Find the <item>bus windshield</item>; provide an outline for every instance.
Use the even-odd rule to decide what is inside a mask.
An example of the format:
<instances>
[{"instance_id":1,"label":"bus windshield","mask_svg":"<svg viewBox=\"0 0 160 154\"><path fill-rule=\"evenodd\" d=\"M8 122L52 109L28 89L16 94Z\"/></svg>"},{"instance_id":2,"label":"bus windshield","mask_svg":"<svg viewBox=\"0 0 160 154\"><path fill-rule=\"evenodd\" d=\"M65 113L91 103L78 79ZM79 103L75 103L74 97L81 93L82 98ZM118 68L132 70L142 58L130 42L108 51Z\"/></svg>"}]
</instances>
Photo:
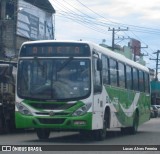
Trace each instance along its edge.
<instances>
[{"instance_id":1,"label":"bus windshield","mask_svg":"<svg viewBox=\"0 0 160 154\"><path fill-rule=\"evenodd\" d=\"M63 100L67 99L72 100L78 99L86 97L90 94L91 81L90 80L90 60L88 59L81 59L70 57L68 58L54 58L50 59L44 58L21 59L19 62L18 79L17 91L20 98L27 98L39 100Z\"/></svg>"}]
</instances>

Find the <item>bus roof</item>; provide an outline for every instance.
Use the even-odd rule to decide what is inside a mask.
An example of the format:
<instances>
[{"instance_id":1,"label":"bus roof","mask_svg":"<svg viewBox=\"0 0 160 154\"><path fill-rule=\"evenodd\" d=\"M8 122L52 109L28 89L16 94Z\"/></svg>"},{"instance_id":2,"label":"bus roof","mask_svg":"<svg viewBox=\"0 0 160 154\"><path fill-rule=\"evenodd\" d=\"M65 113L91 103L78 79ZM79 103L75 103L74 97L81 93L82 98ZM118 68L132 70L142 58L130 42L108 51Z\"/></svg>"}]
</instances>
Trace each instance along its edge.
<instances>
[{"instance_id":1,"label":"bus roof","mask_svg":"<svg viewBox=\"0 0 160 154\"><path fill-rule=\"evenodd\" d=\"M125 56L118 53L114 52L111 50L103 47L92 42L87 41L83 41L67 40L39 40L37 41L32 41L24 42L22 45L22 46L26 44L32 44L47 43L57 43L55 42L60 43L85 43L89 45L91 49L95 49L96 50L102 54L104 54L111 58L116 59L116 60L129 65L147 72L149 72L149 69L145 66L144 66L125 57Z\"/></svg>"}]
</instances>

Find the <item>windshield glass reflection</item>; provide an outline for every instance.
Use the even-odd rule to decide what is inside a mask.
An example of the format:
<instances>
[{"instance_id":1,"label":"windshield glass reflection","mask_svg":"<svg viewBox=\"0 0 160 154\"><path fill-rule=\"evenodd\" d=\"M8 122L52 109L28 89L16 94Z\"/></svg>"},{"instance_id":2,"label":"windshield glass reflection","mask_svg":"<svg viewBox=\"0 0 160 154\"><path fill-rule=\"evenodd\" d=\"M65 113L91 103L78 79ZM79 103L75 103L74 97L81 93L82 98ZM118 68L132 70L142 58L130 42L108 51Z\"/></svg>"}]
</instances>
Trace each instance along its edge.
<instances>
[{"instance_id":1,"label":"windshield glass reflection","mask_svg":"<svg viewBox=\"0 0 160 154\"><path fill-rule=\"evenodd\" d=\"M86 59L77 59L69 58L49 60L50 59L37 59L33 58L35 59L20 60L19 74L18 79L20 81L18 87L18 95L23 98L45 99L49 100L50 99L58 100L69 99L73 99L85 97L90 94L90 60Z\"/></svg>"}]
</instances>

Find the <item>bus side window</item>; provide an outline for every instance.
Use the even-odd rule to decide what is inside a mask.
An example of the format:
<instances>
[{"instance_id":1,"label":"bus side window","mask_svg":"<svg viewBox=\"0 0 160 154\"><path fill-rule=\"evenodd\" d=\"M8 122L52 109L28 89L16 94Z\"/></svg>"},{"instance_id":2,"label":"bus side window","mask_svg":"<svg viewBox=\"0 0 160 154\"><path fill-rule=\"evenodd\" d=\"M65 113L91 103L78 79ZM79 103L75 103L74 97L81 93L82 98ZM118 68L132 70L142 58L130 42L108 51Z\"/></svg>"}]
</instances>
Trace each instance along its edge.
<instances>
[{"instance_id":1,"label":"bus side window","mask_svg":"<svg viewBox=\"0 0 160 154\"><path fill-rule=\"evenodd\" d=\"M118 84L117 71L117 62L115 60L111 59L109 59L110 73L110 84L113 86L117 86L118 85L117 82Z\"/></svg>"},{"instance_id":2,"label":"bus side window","mask_svg":"<svg viewBox=\"0 0 160 154\"><path fill-rule=\"evenodd\" d=\"M145 92L148 93L150 92L149 81L149 74L145 73L144 73L145 81Z\"/></svg>"},{"instance_id":3,"label":"bus side window","mask_svg":"<svg viewBox=\"0 0 160 154\"><path fill-rule=\"evenodd\" d=\"M124 64L123 64L119 62L118 65L118 69L119 81L119 85L120 87L125 88L125 69Z\"/></svg>"},{"instance_id":4,"label":"bus side window","mask_svg":"<svg viewBox=\"0 0 160 154\"><path fill-rule=\"evenodd\" d=\"M137 90L139 90L139 86L138 83L139 85L138 76L138 70L135 68L133 68L133 90L139 91Z\"/></svg>"},{"instance_id":5,"label":"bus side window","mask_svg":"<svg viewBox=\"0 0 160 154\"><path fill-rule=\"evenodd\" d=\"M126 88L128 89L132 89L132 68L130 66L126 65Z\"/></svg>"},{"instance_id":6,"label":"bus side window","mask_svg":"<svg viewBox=\"0 0 160 154\"><path fill-rule=\"evenodd\" d=\"M105 84L109 84L108 73L109 75L108 70L108 58L104 56L102 56L102 61L103 65L102 72L103 83Z\"/></svg>"},{"instance_id":7,"label":"bus side window","mask_svg":"<svg viewBox=\"0 0 160 154\"><path fill-rule=\"evenodd\" d=\"M143 71L139 70L139 90L142 92L144 92L144 83L145 85L144 79L144 75Z\"/></svg>"},{"instance_id":8,"label":"bus side window","mask_svg":"<svg viewBox=\"0 0 160 154\"><path fill-rule=\"evenodd\" d=\"M94 89L94 93L98 93L102 91L102 84L101 75L101 71L98 71L97 68L97 64L98 58L93 57L93 79Z\"/></svg>"}]
</instances>

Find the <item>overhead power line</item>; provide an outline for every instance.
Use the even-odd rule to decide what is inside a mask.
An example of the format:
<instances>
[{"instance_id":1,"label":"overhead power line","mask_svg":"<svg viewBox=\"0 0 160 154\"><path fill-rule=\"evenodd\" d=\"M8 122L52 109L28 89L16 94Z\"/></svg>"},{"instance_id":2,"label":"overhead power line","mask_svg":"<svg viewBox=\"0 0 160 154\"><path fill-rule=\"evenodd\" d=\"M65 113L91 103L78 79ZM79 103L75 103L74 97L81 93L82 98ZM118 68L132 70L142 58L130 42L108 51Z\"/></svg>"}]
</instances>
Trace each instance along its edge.
<instances>
[{"instance_id":1,"label":"overhead power line","mask_svg":"<svg viewBox=\"0 0 160 154\"><path fill-rule=\"evenodd\" d=\"M76 1L89 10L93 13L102 18L105 20L106 20L119 26L126 26L130 28L130 31L133 31L137 32L150 34L159 35L160 33L160 29L158 29L147 27L138 26L129 24L125 24L117 22L113 22L113 21L107 19L103 16L94 11L78 0L76 0ZM151 51L152 49L152 51L154 50L149 47ZM134 29L132 30L132 26ZM131 36L126 35L129 37ZM145 44L147 43L142 42ZM153 57L152 54L151 56ZM148 52L147 54L149 54Z\"/></svg>"},{"instance_id":2,"label":"overhead power line","mask_svg":"<svg viewBox=\"0 0 160 154\"><path fill-rule=\"evenodd\" d=\"M160 29L156 29L147 27L143 27L134 25L127 24L116 22L114 22L110 20L105 18L105 17L94 11L84 4L78 0L74 0L76 1L87 10L81 9L78 8L76 4L77 3L72 3L65 0L62 1L54 0L54 4L57 6L59 11L55 11L58 13L56 15L70 20L77 23L82 25L90 29L103 34L105 35L109 33L107 33L107 28L111 27L116 29L116 27L122 26L122 28L126 28L129 27L129 31L131 31L134 36L134 37L129 36L125 31L123 33L127 36L125 37L135 38L135 37L146 45L147 44L143 41L132 32L136 32L143 33L154 35L160 35ZM150 54L150 53L144 50L146 53L152 57L154 56ZM94 15L89 14L88 15L88 9L92 14ZM153 51L154 50L149 47L149 49Z\"/></svg>"},{"instance_id":3,"label":"overhead power line","mask_svg":"<svg viewBox=\"0 0 160 154\"><path fill-rule=\"evenodd\" d=\"M64 18L66 18L78 23L88 28L97 31L95 32L99 32L103 34L106 34L107 32L106 28L103 23L96 23L98 22L94 20L96 19L92 17L88 15L87 15L81 11L79 11L80 13L79 15L77 11L75 12L62 3L60 2L55 1L56 4L61 11L59 12L58 10L57 15L58 15ZM72 6L71 4L70 6ZM75 7L74 8L75 10ZM66 12L67 11L69 12Z\"/></svg>"},{"instance_id":4,"label":"overhead power line","mask_svg":"<svg viewBox=\"0 0 160 154\"><path fill-rule=\"evenodd\" d=\"M152 27L146 27L129 24L126 24L118 22L114 22L108 19L107 19L103 16L94 11L78 0L76 0L76 1L89 10L93 13L107 21L108 21L114 24L119 26L130 27L138 28L139 30L142 29L142 30L145 29L148 31L155 32L160 32L160 29L150 28Z\"/></svg>"},{"instance_id":5,"label":"overhead power line","mask_svg":"<svg viewBox=\"0 0 160 154\"><path fill-rule=\"evenodd\" d=\"M129 27L131 31L133 27L134 28L133 30L137 32L145 33L149 34L153 34L160 35L160 29L156 29L145 27L138 26L127 24L120 23L118 22L114 22L108 19L107 19L101 15L97 13L88 7L78 0L76 0L76 1L89 10L96 15L104 19L105 22L100 21L99 18L96 18L83 12L75 7L74 5L69 3L70 2L66 2L66 0L63 0L66 4L75 10L76 10L76 12L70 9L63 3L59 1L55 0L54 2L60 6L63 10L65 10L64 12L66 12L68 15L72 13L76 16L74 17L79 17L79 15L78 13L80 13L82 17L82 14L84 18L88 18L96 21L98 23L96 24L101 24L102 26L109 27L114 27L119 26L117 27L121 26L126 28ZM68 10L69 12L67 13L66 10Z\"/></svg>"}]
</instances>

